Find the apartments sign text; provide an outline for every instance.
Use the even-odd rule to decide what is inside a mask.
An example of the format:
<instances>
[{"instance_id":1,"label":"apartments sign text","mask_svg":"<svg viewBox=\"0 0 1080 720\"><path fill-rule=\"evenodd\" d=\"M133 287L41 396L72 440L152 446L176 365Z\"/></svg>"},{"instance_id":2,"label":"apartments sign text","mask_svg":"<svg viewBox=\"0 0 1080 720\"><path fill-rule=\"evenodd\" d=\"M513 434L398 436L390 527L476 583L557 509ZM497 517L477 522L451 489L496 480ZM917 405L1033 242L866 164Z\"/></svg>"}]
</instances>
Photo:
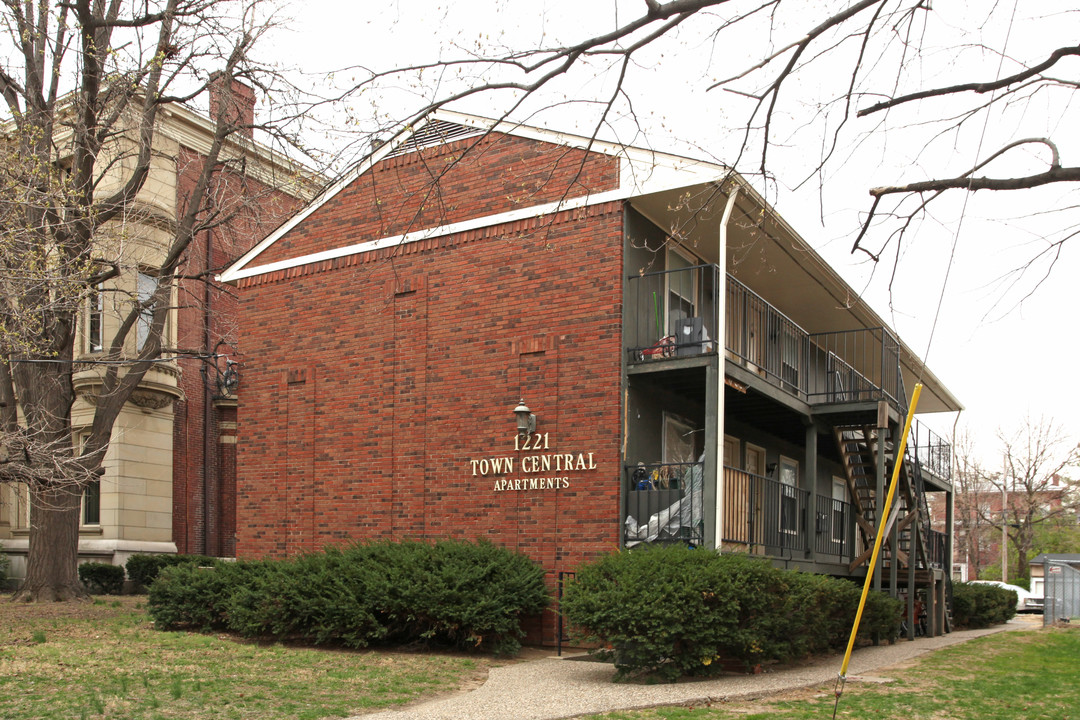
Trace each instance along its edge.
<instances>
[{"instance_id":1,"label":"apartments sign text","mask_svg":"<svg viewBox=\"0 0 1080 720\"><path fill-rule=\"evenodd\" d=\"M565 490L571 487L571 473L595 471L597 467L593 452L549 452L552 448L550 433L535 433L514 436L514 449L517 453L529 452L525 455L495 456L468 460L472 477L492 477L494 492Z\"/></svg>"}]
</instances>

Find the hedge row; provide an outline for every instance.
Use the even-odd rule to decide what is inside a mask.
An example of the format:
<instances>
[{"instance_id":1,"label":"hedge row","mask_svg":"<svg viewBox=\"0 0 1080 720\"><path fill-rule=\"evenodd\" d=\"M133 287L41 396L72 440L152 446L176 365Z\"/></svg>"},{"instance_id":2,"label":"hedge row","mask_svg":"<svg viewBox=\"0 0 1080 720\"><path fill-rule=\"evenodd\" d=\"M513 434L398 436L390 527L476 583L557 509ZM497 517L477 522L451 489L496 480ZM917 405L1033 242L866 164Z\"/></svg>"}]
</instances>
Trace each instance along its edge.
<instances>
[{"instance_id":1,"label":"hedge row","mask_svg":"<svg viewBox=\"0 0 1080 720\"><path fill-rule=\"evenodd\" d=\"M163 568L177 565L188 564L211 566L215 564L215 559L204 555L172 554L133 554L128 560L125 565L128 578L143 589L149 588Z\"/></svg>"},{"instance_id":2,"label":"hedge row","mask_svg":"<svg viewBox=\"0 0 1080 720\"><path fill-rule=\"evenodd\" d=\"M432 544L417 542L359 544L289 560L224 563L205 568L190 564L164 568L150 587L149 612L160 629L188 628L226 630L251 638L269 637L360 647L376 644L434 643L463 649L478 647L505 654L520 649L520 617L540 612L549 603L541 568L523 556L485 542L474 543L445 541Z\"/></svg>"},{"instance_id":3,"label":"hedge row","mask_svg":"<svg viewBox=\"0 0 1080 720\"><path fill-rule=\"evenodd\" d=\"M3 554L3 547L0 543L0 589L5 588L8 574L10 561L7 555Z\"/></svg>"},{"instance_id":4,"label":"hedge row","mask_svg":"<svg viewBox=\"0 0 1080 720\"><path fill-rule=\"evenodd\" d=\"M965 583L956 583L953 588L953 621L957 626L972 629L986 627L1007 622L1015 616L1018 600L1016 592L992 585Z\"/></svg>"},{"instance_id":5,"label":"hedge row","mask_svg":"<svg viewBox=\"0 0 1080 720\"><path fill-rule=\"evenodd\" d=\"M77 569L79 578L89 593L96 594L119 595L123 589L125 574L123 567L101 562L87 562L79 565Z\"/></svg>"},{"instance_id":6,"label":"hedge row","mask_svg":"<svg viewBox=\"0 0 1080 720\"><path fill-rule=\"evenodd\" d=\"M581 639L612 649L619 677L643 674L673 681L683 675L705 674L735 662L749 667L765 661L784 660L846 647L862 588L850 582L817 575L776 569L766 560L738 554L718 554L674 546L622 551L580 568L574 581L567 586L561 605L567 620L582 630ZM871 593L860 626L860 636L892 640L897 634L902 603L881 593Z\"/></svg>"}]
</instances>

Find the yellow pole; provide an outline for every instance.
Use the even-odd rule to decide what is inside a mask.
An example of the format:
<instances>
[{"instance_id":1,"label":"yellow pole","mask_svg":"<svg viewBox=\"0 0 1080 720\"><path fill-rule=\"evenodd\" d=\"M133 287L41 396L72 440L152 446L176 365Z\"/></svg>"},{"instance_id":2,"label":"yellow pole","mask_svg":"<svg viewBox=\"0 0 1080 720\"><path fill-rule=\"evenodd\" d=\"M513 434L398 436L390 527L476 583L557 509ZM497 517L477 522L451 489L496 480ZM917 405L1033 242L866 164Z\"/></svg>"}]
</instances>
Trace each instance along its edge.
<instances>
[{"instance_id":1,"label":"yellow pole","mask_svg":"<svg viewBox=\"0 0 1080 720\"><path fill-rule=\"evenodd\" d=\"M879 528L859 604L840 673L841 681L845 678L856 638L857 633L872 581L874 571L880 551L891 506L897 489L899 473L901 468L912 421L922 388L922 383L917 383L914 388L911 402L900 443L895 455L894 467L888 493L881 514Z\"/></svg>"}]
</instances>

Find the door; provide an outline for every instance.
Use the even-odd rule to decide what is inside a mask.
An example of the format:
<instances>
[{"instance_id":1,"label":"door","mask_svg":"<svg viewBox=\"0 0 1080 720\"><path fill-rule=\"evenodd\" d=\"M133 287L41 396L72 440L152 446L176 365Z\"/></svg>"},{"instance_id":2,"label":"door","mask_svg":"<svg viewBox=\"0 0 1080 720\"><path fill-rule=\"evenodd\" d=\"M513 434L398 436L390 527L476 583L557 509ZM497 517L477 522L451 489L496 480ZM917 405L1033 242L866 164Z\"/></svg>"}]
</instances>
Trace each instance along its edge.
<instances>
[{"instance_id":1,"label":"door","mask_svg":"<svg viewBox=\"0 0 1080 720\"><path fill-rule=\"evenodd\" d=\"M697 274L692 268L696 265L692 258L674 249L669 249L667 255L667 334L675 334L680 321L698 316L696 301L697 295Z\"/></svg>"}]
</instances>

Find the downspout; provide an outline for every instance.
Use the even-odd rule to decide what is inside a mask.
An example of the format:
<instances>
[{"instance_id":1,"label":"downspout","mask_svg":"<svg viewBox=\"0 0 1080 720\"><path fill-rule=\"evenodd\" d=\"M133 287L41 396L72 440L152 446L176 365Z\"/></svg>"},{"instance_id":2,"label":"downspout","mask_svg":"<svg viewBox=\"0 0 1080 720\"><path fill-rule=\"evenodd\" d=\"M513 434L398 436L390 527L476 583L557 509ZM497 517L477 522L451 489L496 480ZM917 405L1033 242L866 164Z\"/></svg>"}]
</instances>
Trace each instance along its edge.
<instances>
[{"instance_id":1,"label":"downspout","mask_svg":"<svg viewBox=\"0 0 1080 720\"><path fill-rule=\"evenodd\" d=\"M207 555L217 555L217 548L210 548L211 524L210 473L214 471L211 461L212 447L212 383L217 378L211 378L209 372L209 357L202 362L203 428L203 468L202 477L203 515L202 552ZM206 229L205 234L206 249L205 254L204 305L203 310L204 338L204 353L209 353L211 349L212 291L210 281L212 269L212 240L211 229Z\"/></svg>"},{"instance_id":2,"label":"downspout","mask_svg":"<svg viewBox=\"0 0 1080 720\"><path fill-rule=\"evenodd\" d=\"M717 281L718 292L716 313L717 317L716 332L717 362L716 403L716 452L717 456L715 481L716 495L714 533L716 552L721 552L723 533L724 501L725 394L726 360L726 264L728 227L735 205L739 190L738 185L734 185L728 196L719 231L717 264L719 269Z\"/></svg>"}]
</instances>

